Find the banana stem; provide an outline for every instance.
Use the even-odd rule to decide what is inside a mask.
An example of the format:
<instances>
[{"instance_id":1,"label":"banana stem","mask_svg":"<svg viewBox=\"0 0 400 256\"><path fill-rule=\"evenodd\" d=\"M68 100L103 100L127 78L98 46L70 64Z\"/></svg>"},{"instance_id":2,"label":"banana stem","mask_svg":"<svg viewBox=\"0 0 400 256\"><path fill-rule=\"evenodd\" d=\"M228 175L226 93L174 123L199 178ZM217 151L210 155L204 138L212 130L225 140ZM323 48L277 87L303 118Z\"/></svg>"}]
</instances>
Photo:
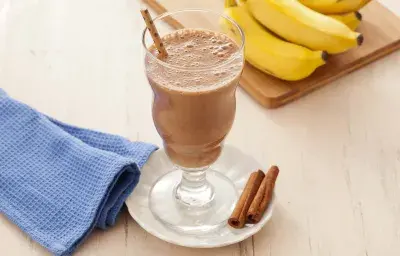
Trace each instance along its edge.
<instances>
[{"instance_id":1,"label":"banana stem","mask_svg":"<svg viewBox=\"0 0 400 256\"><path fill-rule=\"evenodd\" d=\"M237 5L237 4L236 0L225 0L224 4L225 8L236 7Z\"/></svg>"}]
</instances>

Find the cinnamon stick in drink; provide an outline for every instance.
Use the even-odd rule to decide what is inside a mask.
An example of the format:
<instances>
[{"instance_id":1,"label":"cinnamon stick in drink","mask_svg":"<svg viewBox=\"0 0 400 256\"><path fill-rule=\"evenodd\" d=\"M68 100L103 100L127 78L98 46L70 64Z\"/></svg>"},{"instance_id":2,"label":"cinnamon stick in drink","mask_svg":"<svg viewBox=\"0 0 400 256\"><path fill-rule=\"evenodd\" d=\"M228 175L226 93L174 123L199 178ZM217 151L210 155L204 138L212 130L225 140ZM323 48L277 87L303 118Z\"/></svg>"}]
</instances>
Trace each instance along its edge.
<instances>
[{"instance_id":1,"label":"cinnamon stick in drink","mask_svg":"<svg viewBox=\"0 0 400 256\"><path fill-rule=\"evenodd\" d=\"M146 24L146 26L154 42L157 49L163 58L168 56L168 54L160 37L160 36L148 10L149 9L142 9L141 12L143 18Z\"/></svg>"},{"instance_id":2,"label":"cinnamon stick in drink","mask_svg":"<svg viewBox=\"0 0 400 256\"><path fill-rule=\"evenodd\" d=\"M265 176L255 197L249 208L247 215L247 222L252 224L256 224L260 221L266 209L272 198L273 192L275 185L276 180L279 173L279 168L276 166L272 166L269 170Z\"/></svg>"},{"instance_id":3,"label":"cinnamon stick in drink","mask_svg":"<svg viewBox=\"0 0 400 256\"><path fill-rule=\"evenodd\" d=\"M258 190L265 175L261 170L252 173L241 195L231 216L228 221L228 224L234 228L243 228L246 223L246 219L248 210Z\"/></svg>"}]
</instances>

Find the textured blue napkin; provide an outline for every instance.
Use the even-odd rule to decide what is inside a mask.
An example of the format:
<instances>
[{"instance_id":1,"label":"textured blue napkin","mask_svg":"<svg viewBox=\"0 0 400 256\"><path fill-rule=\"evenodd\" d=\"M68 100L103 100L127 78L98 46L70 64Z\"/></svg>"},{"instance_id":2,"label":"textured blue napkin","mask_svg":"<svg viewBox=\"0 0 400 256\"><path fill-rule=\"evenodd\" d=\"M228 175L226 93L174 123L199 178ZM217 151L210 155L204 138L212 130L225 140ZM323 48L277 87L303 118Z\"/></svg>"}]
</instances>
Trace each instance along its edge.
<instances>
[{"instance_id":1,"label":"textured blue napkin","mask_svg":"<svg viewBox=\"0 0 400 256\"><path fill-rule=\"evenodd\" d=\"M140 170L156 146L140 142L131 142L121 137L66 125L53 119L49 118L26 105L10 98L5 92L0 89L0 212L6 216L31 237L56 255L70 255L95 227L104 229L114 224L124 202L137 183L140 175Z\"/></svg>"}]
</instances>

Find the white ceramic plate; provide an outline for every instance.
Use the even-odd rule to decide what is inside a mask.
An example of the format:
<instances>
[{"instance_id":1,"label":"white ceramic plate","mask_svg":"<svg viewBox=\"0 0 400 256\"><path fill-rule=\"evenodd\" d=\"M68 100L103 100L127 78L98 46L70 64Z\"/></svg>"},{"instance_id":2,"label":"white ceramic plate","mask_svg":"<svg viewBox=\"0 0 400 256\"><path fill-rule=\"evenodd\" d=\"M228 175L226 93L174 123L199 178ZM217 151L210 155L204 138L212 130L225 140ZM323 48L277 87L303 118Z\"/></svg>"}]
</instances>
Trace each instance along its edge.
<instances>
[{"instance_id":1,"label":"white ceramic plate","mask_svg":"<svg viewBox=\"0 0 400 256\"><path fill-rule=\"evenodd\" d=\"M233 229L228 225L214 232L200 235L187 235L181 234L170 229L165 226L155 218L149 208L149 202L148 197L151 186L159 177L163 175L165 170L171 170L172 164L162 149L161 149L153 153L143 168L140 181L134 191L126 201L130 215L134 218L141 227L151 234L165 241L182 246L196 248L209 248L225 246L242 241L258 232L271 218L275 198L273 199L259 224L249 225L242 229ZM223 154L211 168L224 174L233 181L237 190L240 195L251 173L256 170L263 167L252 157L245 154L240 150L232 146L224 146Z\"/></svg>"}]
</instances>

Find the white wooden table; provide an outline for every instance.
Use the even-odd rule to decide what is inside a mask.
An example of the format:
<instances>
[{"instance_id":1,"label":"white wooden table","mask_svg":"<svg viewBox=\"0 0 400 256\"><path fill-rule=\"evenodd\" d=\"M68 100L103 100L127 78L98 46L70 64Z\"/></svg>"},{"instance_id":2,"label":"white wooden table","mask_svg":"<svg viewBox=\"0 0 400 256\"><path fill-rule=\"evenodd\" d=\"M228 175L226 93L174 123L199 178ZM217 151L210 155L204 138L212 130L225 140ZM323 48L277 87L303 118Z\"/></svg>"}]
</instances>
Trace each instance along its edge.
<instances>
[{"instance_id":1,"label":"white wooden table","mask_svg":"<svg viewBox=\"0 0 400 256\"><path fill-rule=\"evenodd\" d=\"M264 110L239 88L237 93L238 104L236 121L227 141L254 155L266 168L272 164L278 164L282 170L276 190L278 202L272 221L257 235L239 244L217 249L188 249L166 243L148 234L124 211L115 227L105 232L95 231L75 255L181 255L206 256L210 255L337 256L395 256L400 254L400 51L357 71L300 100L278 110ZM140 140L161 144L153 124L151 114L152 94L143 72L140 34L143 23L139 14L139 0L0 0L0 86L11 95L56 118L76 125L122 135L134 140ZM0 215L0 256L47 255L45 250L30 239L2 215ZM396 0L381 1L400 15L400 3Z\"/></svg>"}]
</instances>

